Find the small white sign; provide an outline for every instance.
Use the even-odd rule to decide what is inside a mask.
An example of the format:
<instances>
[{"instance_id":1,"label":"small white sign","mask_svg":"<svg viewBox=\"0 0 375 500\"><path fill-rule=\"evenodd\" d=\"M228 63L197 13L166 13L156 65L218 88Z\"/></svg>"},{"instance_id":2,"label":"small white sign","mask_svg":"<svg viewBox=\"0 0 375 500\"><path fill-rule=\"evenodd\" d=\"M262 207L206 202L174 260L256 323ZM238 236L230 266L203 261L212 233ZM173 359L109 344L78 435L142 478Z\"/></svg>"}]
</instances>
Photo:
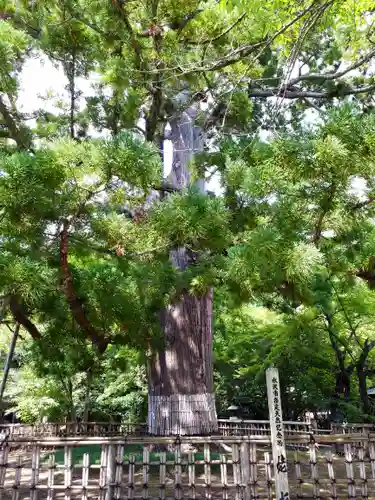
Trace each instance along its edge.
<instances>
[{"instance_id":1,"label":"small white sign","mask_svg":"<svg viewBox=\"0 0 375 500\"><path fill-rule=\"evenodd\" d=\"M279 375L277 368L269 368L266 372L267 391L268 397L272 450L274 468L276 495L276 500L289 500L288 472L287 463L282 413L280 391Z\"/></svg>"}]
</instances>

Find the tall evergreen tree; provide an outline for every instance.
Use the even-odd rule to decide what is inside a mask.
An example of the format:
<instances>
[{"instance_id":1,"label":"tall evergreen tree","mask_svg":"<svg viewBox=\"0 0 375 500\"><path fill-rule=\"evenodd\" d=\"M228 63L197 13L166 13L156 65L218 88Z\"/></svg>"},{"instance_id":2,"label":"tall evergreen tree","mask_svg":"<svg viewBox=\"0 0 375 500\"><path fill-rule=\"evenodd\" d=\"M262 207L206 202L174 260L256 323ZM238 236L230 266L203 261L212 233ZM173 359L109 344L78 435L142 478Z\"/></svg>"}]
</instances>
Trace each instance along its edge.
<instances>
[{"instance_id":1,"label":"tall evergreen tree","mask_svg":"<svg viewBox=\"0 0 375 500\"><path fill-rule=\"evenodd\" d=\"M253 121L260 118L262 126L269 126L256 99L277 98L270 111L273 122L287 98L296 103L290 110L294 120L305 106L318 108L329 99L372 94L374 87L368 65L373 56L370 2L304 1L293 7L281 0L231 2L151 0L140 5L118 1L106 2L75 2L4 2L0 33L0 112L3 124L2 135L15 141L17 152L7 146L3 147L1 190L3 209L3 291L10 295L12 315L37 341L56 333L57 321L72 334L88 338L102 354L110 343L134 343L150 352L150 425L152 432L203 433L216 428L212 385L212 287L230 258L227 280L246 295L247 267L259 278L259 289L284 287L289 291L297 272L292 267L286 275L273 265L266 272L258 267L257 252L263 260L269 248L276 249L279 242L268 240L267 219L274 209L264 196L274 196L260 183L258 193L246 193L252 178L275 161L278 188L287 169L282 159L295 155L295 146L289 141L269 148L253 147L256 133ZM55 123L55 135L69 129L70 141L37 144L16 106L18 73L33 50L61 64L67 78L70 98L68 120L39 113L39 137L45 137L46 123ZM336 180L329 180L329 189L322 194L323 184L312 188L322 212L314 226L313 250L292 231L285 241L291 253L277 258L317 263L324 220L333 203L329 190L336 190ZM96 71L102 78L98 93L88 100L86 111L78 113L76 78ZM174 155L170 182L163 179L159 152L169 122ZM201 192L202 180L214 168L221 172L226 195L218 200ZM328 137L328 143L315 152L325 166L333 163L332 156L324 157L325 148L337 153L336 166L344 154L335 140ZM110 128L112 141L83 140L89 125ZM221 145L219 154L195 155L209 141L212 152L227 134L241 139ZM277 212L284 225L297 223L285 212L289 200ZM242 254L244 244L253 253L251 267ZM46 328L39 332L33 317L45 320ZM149 193L157 191L159 199L150 203ZM145 122L144 131L138 126L141 112ZM266 207L263 215L258 214L259 207ZM201 114L202 102L209 108ZM145 137L136 138L135 129ZM292 173L299 179L298 167Z\"/></svg>"}]
</instances>

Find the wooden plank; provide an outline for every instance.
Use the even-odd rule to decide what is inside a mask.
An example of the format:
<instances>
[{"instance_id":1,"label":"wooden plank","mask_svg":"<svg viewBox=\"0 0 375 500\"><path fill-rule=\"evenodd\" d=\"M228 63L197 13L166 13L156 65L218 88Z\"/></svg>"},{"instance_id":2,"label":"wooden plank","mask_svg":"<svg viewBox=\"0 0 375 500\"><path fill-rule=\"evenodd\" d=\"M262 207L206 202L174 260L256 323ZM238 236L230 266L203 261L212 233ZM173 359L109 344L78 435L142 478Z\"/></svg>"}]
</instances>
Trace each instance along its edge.
<instances>
[{"instance_id":1,"label":"wooden plank","mask_svg":"<svg viewBox=\"0 0 375 500\"><path fill-rule=\"evenodd\" d=\"M369 446L369 454L371 467L372 479L375 479L375 445L372 441Z\"/></svg>"},{"instance_id":2,"label":"wooden plank","mask_svg":"<svg viewBox=\"0 0 375 500\"><path fill-rule=\"evenodd\" d=\"M124 446L122 445L118 445L117 448L115 468L115 487L114 496L115 500L120 500L122 497L122 484L123 468Z\"/></svg>"},{"instance_id":3,"label":"wooden plank","mask_svg":"<svg viewBox=\"0 0 375 500\"><path fill-rule=\"evenodd\" d=\"M319 498L320 496L320 488L318 468L316 452L316 447L315 443L310 443L309 450L309 459L311 472L311 476L313 488L313 492L314 498Z\"/></svg>"},{"instance_id":4,"label":"wooden plank","mask_svg":"<svg viewBox=\"0 0 375 500\"><path fill-rule=\"evenodd\" d=\"M250 498L258 498L258 469L257 452L257 448L256 443L252 443L254 444L250 444L249 452L250 466Z\"/></svg>"},{"instance_id":5,"label":"wooden plank","mask_svg":"<svg viewBox=\"0 0 375 500\"><path fill-rule=\"evenodd\" d=\"M337 493L337 487L334 469L333 464L333 456L331 450L329 450L327 454L327 458L326 459L327 461L328 473L330 484L331 497L332 499L336 499L338 498Z\"/></svg>"},{"instance_id":6,"label":"wooden plank","mask_svg":"<svg viewBox=\"0 0 375 500\"><path fill-rule=\"evenodd\" d=\"M47 488L48 486L47 495L47 500L53 500L54 498L54 485L55 465L55 456L56 455L52 454L49 456L48 465L48 469Z\"/></svg>"},{"instance_id":7,"label":"wooden plank","mask_svg":"<svg viewBox=\"0 0 375 500\"><path fill-rule=\"evenodd\" d=\"M72 449L69 445L64 448L64 478L65 496L65 500L69 500L71 499L72 477Z\"/></svg>"},{"instance_id":8,"label":"wooden plank","mask_svg":"<svg viewBox=\"0 0 375 500\"><path fill-rule=\"evenodd\" d=\"M366 448L362 447L358 449L359 471L361 482L361 491L362 499L364 500L368 498L368 486L366 472L365 453L365 449Z\"/></svg>"},{"instance_id":9,"label":"wooden plank","mask_svg":"<svg viewBox=\"0 0 375 500\"><path fill-rule=\"evenodd\" d=\"M182 499L183 495L182 484L182 478L181 455L181 445L178 443L176 443L175 448L174 462L175 468L175 499L178 500Z\"/></svg>"},{"instance_id":10,"label":"wooden plank","mask_svg":"<svg viewBox=\"0 0 375 500\"><path fill-rule=\"evenodd\" d=\"M113 436L111 437L92 437L80 438L74 437L54 438L37 438L23 437L15 439L8 439L9 444L13 443L17 445L31 446L36 445L46 448L51 447L62 447L67 446L76 447L96 445L108 445L112 444L117 445L124 444L124 436ZM243 442L251 442L256 441L261 444L270 444L270 439L266 436L257 436L253 435L237 436L219 436L213 435L211 436L194 436L194 443L199 444L210 443L231 445L233 443L241 444ZM175 445L175 437L163 436L130 436L126 438L127 444L132 445ZM191 442L191 437L187 436L180 436L181 444L185 444L189 445ZM305 442L309 438L309 434L297 436L301 442ZM321 436L321 440L334 441L334 436ZM375 442L375 433L371 438ZM348 436L349 440L353 437ZM359 442L360 438L355 439Z\"/></svg>"},{"instance_id":11,"label":"wooden plank","mask_svg":"<svg viewBox=\"0 0 375 500\"><path fill-rule=\"evenodd\" d=\"M82 479L82 500L88 500L87 490L89 483L89 472L90 460L89 455L88 453L84 453L83 458Z\"/></svg>"},{"instance_id":12,"label":"wooden plank","mask_svg":"<svg viewBox=\"0 0 375 500\"><path fill-rule=\"evenodd\" d=\"M108 450L108 446L107 444L103 444L101 448L100 468L99 477L99 500L104 500L105 494L106 476L107 458Z\"/></svg>"},{"instance_id":13,"label":"wooden plank","mask_svg":"<svg viewBox=\"0 0 375 500\"><path fill-rule=\"evenodd\" d=\"M242 496L244 500L250 500L250 465L249 444L247 443L242 443L240 449L241 473L241 480L243 492Z\"/></svg>"},{"instance_id":14,"label":"wooden plank","mask_svg":"<svg viewBox=\"0 0 375 500\"><path fill-rule=\"evenodd\" d=\"M129 461L128 482L128 498L129 500L134 499L135 489L135 462L136 460L135 455L131 454L133 455L129 455Z\"/></svg>"},{"instance_id":15,"label":"wooden plank","mask_svg":"<svg viewBox=\"0 0 375 500\"><path fill-rule=\"evenodd\" d=\"M39 480L40 455L40 449L38 445L34 446L32 451L31 480L30 496L30 500L38 500L38 490L37 488Z\"/></svg>"},{"instance_id":16,"label":"wooden plank","mask_svg":"<svg viewBox=\"0 0 375 500\"><path fill-rule=\"evenodd\" d=\"M354 477L353 458L351 446L350 444L346 444L345 447L345 460L346 470L348 485L348 498L351 499L355 499L356 497L356 490Z\"/></svg>"},{"instance_id":17,"label":"wooden plank","mask_svg":"<svg viewBox=\"0 0 375 500\"><path fill-rule=\"evenodd\" d=\"M62 435L71 437L80 435L85 436L119 436L125 434L133 434L147 428L147 423L126 422L113 424L102 422L82 422L78 424L75 422L57 423L53 423L35 424L34 425L24 424L0 424L0 433L9 432L9 434L14 434L28 436L53 436L57 437ZM269 420L235 419L218 419L219 429L230 431L237 428L241 431L251 429L257 434L266 432L267 433L269 429ZM349 424L344 428L365 433L375 428L372 424ZM285 430L291 427L311 430L309 422L293 421L284 421ZM342 430L343 426L336 425L333 428Z\"/></svg>"},{"instance_id":18,"label":"wooden plank","mask_svg":"<svg viewBox=\"0 0 375 500\"><path fill-rule=\"evenodd\" d=\"M159 498L162 500L166 499L166 461L167 459L166 452L160 452L159 457L159 476L160 480L159 493Z\"/></svg>"},{"instance_id":19,"label":"wooden plank","mask_svg":"<svg viewBox=\"0 0 375 500\"><path fill-rule=\"evenodd\" d=\"M124 443L124 438L120 436L115 437L89 437L84 439L68 438L57 439L55 438L31 438L8 439L8 445L25 446L38 446L47 448L68 446L75 447L109 444L119 445ZM193 437L197 444L211 443L220 445L225 444L229 446L233 443L241 444L243 442L255 442L266 445L271 442L267 435L245 435L243 436L209 436L205 437L201 436ZM370 434L364 438L364 434L320 434L314 436L317 444L324 444L328 445L350 443L356 444L366 442L371 443L375 443L375 433ZM151 437L129 437L126 442L130 445L149 445L153 444L170 445L175 445L175 439L168 437L157 438L157 444ZM305 433L298 433L300 434L291 435L284 437L285 442L289 444L299 444L307 446L309 442L311 434ZM192 438L181 436L181 444L190 444Z\"/></svg>"},{"instance_id":20,"label":"wooden plank","mask_svg":"<svg viewBox=\"0 0 375 500\"><path fill-rule=\"evenodd\" d=\"M112 444L108 446L107 452L106 477L106 489L105 500L112 500L114 496L115 485L116 467L116 445Z\"/></svg>"},{"instance_id":21,"label":"wooden plank","mask_svg":"<svg viewBox=\"0 0 375 500\"><path fill-rule=\"evenodd\" d=\"M276 493L277 499L288 498L289 496L288 474L283 424L279 377L277 368L270 368L266 370L266 378L270 421L272 452Z\"/></svg>"},{"instance_id":22,"label":"wooden plank","mask_svg":"<svg viewBox=\"0 0 375 500\"><path fill-rule=\"evenodd\" d=\"M273 492L273 484L272 477L271 464L271 460L269 452L265 452L264 454L265 464L265 474L267 493L267 499L269 500L273 500L274 497Z\"/></svg>"},{"instance_id":23,"label":"wooden plank","mask_svg":"<svg viewBox=\"0 0 375 500\"><path fill-rule=\"evenodd\" d=\"M242 500L241 489L241 480L240 463L239 448L238 444L233 444L232 447L232 458L233 476L233 480L235 488L235 500Z\"/></svg>"},{"instance_id":24,"label":"wooden plank","mask_svg":"<svg viewBox=\"0 0 375 500\"><path fill-rule=\"evenodd\" d=\"M189 491L189 495L190 499L194 500L196 498L196 494L195 473L195 454L191 452L189 452L188 457L188 475Z\"/></svg>"},{"instance_id":25,"label":"wooden plank","mask_svg":"<svg viewBox=\"0 0 375 500\"><path fill-rule=\"evenodd\" d=\"M9 448L6 444L2 447L0 455L0 499L2 500L3 496L6 473L8 458L9 452Z\"/></svg>"},{"instance_id":26,"label":"wooden plank","mask_svg":"<svg viewBox=\"0 0 375 500\"><path fill-rule=\"evenodd\" d=\"M211 479L211 459L210 446L207 442L204 445L204 465L205 487L205 498L209 500L212 498Z\"/></svg>"},{"instance_id":27,"label":"wooden plank","mask_svg":"<svg viewBox=\"0 0 375 500\"><path fill-rule=\"evenodd\" d=\"M21 483L22 463L22 458L19 454L17 461L15 473L15 477L13 487L12 496L12 500L19 500L20 498L20 487Z\"/></svg>"},{"instance_id":28,"label":"wooden plank","mask_svg":"<svg viewBox=\"0 0 375 500\"><path fill-rule=\"evenodd\" d=\"M294 457L295 473L297 485L297 498L303 498L303 481L301 473L301 466L300 457L298 451L296 451Z\"/></svg>"},{"instance_id":29,"label":"wooden plank","mask_svg":"<svg viewBox=\"0 0 375 500\"><path fill-rule=\"evenodd\" d=\"M142 496L142 500L144 499L148 499L149 497L149 451L148 447L145 446L143 449L143 455L142 476L142 481L143 485Z\"/></svg>"},{"instance_id":30,"label":"wooden plank","mask_svg":"<svg viewBox=\"0 0 375 500\"><path fill-rule=\"evenodd\" d=\"M228 481L227 466L227 462L225 454L221 454L220 457L220 470L221 476L222 492L222 496L223 500L228 500Z\"/></svg>"}]
</instances>

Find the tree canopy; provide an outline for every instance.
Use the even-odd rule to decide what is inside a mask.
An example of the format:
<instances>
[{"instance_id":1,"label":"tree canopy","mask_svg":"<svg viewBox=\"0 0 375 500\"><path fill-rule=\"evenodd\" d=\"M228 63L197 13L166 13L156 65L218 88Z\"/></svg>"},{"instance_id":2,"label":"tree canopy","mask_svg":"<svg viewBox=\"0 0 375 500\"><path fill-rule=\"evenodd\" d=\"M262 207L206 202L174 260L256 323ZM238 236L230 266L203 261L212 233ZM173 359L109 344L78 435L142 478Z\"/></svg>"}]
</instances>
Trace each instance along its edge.
<instances>
[{"instance_id":1,"label":"tree canopy","mask_svg":"<svg viewBox=\"0 0 375 500\"><path fill-rule=\"evenodd\" d=\"M151 349L163 345L159 311L186 293L199 296L215 286L215 379L223 410L233 400L253 405L253 416L265 416L263 369L272 363L281 369L285 412L295 419L307 410L328 411L336 418L342 407L355 419L354 403L360 399L362 416L373 413L366 386L374 371L375 338L372 325L375 302L374 234L375 151L373 6L370 1L302 1L293 6L283 0L251 1L195 1L153 0L142 2L50 2L2 2L0 25L0 269L0 290L10 303L7 319L20 323L32 338L22 343L22 368L17 374L20 412L29 420L37 417L41 403L51 416L84 414L88 405L78 406L78 384L84 381L90 389L90 408L108 416L125 412L140 418L144 416L145 380L144 362ZM221 189L203 194L193 181L186 189L176 188L165 175L163 148L176 121L190 105L196 108L205 146L189 163L192 180L217 178ZM33 57L51 60L66 81L68 101L60 102L52 96L55 112L39 109L28 117L17 104L23 65ZM170 251L183 247L187 250L191 265L181 270L171 266ZM37 400L34 376L40 377L41 394L49 400L31 406L27 397ZM81 79L92 83L90 94L83 97L79 87Z\"/></svg>"}]
</instances>

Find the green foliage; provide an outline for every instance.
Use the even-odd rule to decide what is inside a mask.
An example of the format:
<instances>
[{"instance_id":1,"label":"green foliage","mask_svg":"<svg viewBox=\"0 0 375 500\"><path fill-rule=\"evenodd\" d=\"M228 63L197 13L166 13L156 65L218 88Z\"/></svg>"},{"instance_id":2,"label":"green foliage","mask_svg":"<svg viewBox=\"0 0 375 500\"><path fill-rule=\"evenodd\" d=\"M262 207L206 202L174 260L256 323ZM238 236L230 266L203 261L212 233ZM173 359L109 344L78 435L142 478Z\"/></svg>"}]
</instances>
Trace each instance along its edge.
<instances>
[{"instance_id":1,"label":"green foliage","mask_svg":"<svg viewBox=\"0 0 375 500\"><path fill-rule=\"evenodd\" d=\"M293 6L285 0L178 1L140 2L49 1L0 3L4 19L0 20L0 136L15 140L16 148L3 141L0 146L0 292L12 295L40 332L40 338L22 343L22 366L13 376L9 393L24 420L74 418L90 411L100 417L144 419L147 392L144 355L150 348L162 346L160 311L183 292L199 295L214 285L218 312L215 321L215 374L220 412L235 399L249 406L253 416L265 416L264 368L272 364L281 368L285 413L296 418L306 409L325 410L331 407L338 373L351 370L352 400L344 402L347 414L353 414L353 402L361 400L364 411L366 404L352 376L360 367L370 381L373 366L374 263L375 119L371 106L373 78L367 67L372 55L372 5L368 0L312 3L304 0ZM151 202L150 192L163 186L160 144L166 124L182 111L175 96L188 89L188 102L208 101L207 109L198 111L210 148L193 161L198 178L218 171L223 195L206 196L192 188L167 195L165 186ZM32 55L48 58L60 67L66 79L69 102L57 102L53 93L45 99L56 103L55 112L36 111L32 128L26 127L26 116L16 107L21 65ZM193 261L187 269L175 270L169 259L171 249L184 246ZM102 354L72 307L78 305L88 323L109 345ZM96 81L85 100L77 88L79 78ZM63 261L66 250L74 300L62 288L67 283ZM319 120L304 120L307 108L319 109ZM61 229L68 226L68 248L62 249ZM144 138L138 122L141 115L147 124ZM353 183L361 181L365 192L353 191ZM260 128L273 132L261 140ZM352 64L357 71L336 71ZM106 131L108 139L91 137Z\"/></svg>"},{"instance_id":2,"label":"green foliage","mask_svg":"<svg viewBox=\"0 0 375 500\"><path fill-rule=\"evenodd\" d=\"M162 234L165 232L171 248L176 247L188 246L194 250L205 250L220 251L227 246L230 240L230 232L228 226L229 218L229 214L224 205L222 200L218 198L211 198L193 190L184 195L176 194L172 196L165 202L159 204L153 209L150 222L155 228L157 232Z\"/></svg>"},{"instance_id":3,"label":"green foliage","mask_svg":"<svg viewBox=\"0 0 375 500\"><path fill-rule=\"evenodd\" d=\"M0 87L4 93L5 92L12 96L15 94L17 87L16 73L21 69L22 58L24 57L28 42L28 38L24 32L15 29L7 22L1 19L0 22Z\"/></svg>"},{"instance_id":4,"label":"green foliage","mask_svg":"<svg viewBox=\"0 0 375 500\"><path fill-rule=\"evenodd\" d=\"M5 398L12 404L8 411L16 411L19 418L28 423L40 422L44 417L51 421L67 420L72 422L77 418L101 421L111 420L136 422L145 420L147 412L147 384L143 361L137 352L129 348L112 346L107 351L104 358L99 359L90 345L85 342L75 341L69 336L63 344L48 343L47 339L40 345L32 345L24 340L19 341L17 355L20 366L12 370Z\"/></svg>"},{"instance_id":5,"label":"green foliage","mask_svg":"<svg viewBox=\"0 0 375 500\"><path fill-rule=\"evenodd\" d=\"M90 396L87 405L103 418L111 416L145 420L147 390L144 363L125 345L144 350L160 341L159 312L167 302L187 288L198 295L214 284L226 293L219 295L215 342L215 376L222 414L233 400L249 407L253 417L265 417L263 368L275 364L282 374L285 413L297 419L307 408L322 412L330 408L338 369L334 339L354 363L359 363L366 344L373 339L371 323L375 301L373 290L359 276L362 269L367 269L372 257L372 203L362 204L350 189L354 176L365 179L370 193L373 189L374 119L371 114L365 118L347 107L334 111L322 128L282 136L270 142L253 141L245 154L227 140L223 149L222 180L226 190L223 197L204 196L192 188L154 203L139 220L126 218L119 209L127 203L136 207L158 178L159 160L155 150L125 135L111 141L61 142L45 145L33 153L3 154L0 192L3 205L3 249L1 287L18 295L40 323L42 337L17 375L9 395L16 400L21 418L31 421L46 415L50 418L84 414L86 407L79 402L86 391ZM87 317L95 327L105 332L112 345L101 359L87 341L86 334L72 319L71 312L60 288L59 252L56 229L62 217L72 217L69 252L70 266L77 295L83 298ZM196 264L178 273L168 261L169 249L183 246L200 254ZM374 353L369 349L364 370L372 366ZM359 388L353 383L353 399ZM124 253L114 253L119 244ZM234 216L241 212L241 221Z\"/></svg>"},{"instance_id":6,"label":"green foliage","mask_svg":"<svg viewBox=\"0 0 375 500\"><path fill-rule=\"evenodd\" d=\"M41 420L45 417L49 417L53 421L57 421L64 417L67 398L53 378L48 377L38 378L34 372L26 366L22 371L18 372L12 381L7 392L7 397L11 401L17 401L16 407L11 407L8 411L16 411L19 418L26 423L33 423Z\"/></svg>"}]
</instances>

